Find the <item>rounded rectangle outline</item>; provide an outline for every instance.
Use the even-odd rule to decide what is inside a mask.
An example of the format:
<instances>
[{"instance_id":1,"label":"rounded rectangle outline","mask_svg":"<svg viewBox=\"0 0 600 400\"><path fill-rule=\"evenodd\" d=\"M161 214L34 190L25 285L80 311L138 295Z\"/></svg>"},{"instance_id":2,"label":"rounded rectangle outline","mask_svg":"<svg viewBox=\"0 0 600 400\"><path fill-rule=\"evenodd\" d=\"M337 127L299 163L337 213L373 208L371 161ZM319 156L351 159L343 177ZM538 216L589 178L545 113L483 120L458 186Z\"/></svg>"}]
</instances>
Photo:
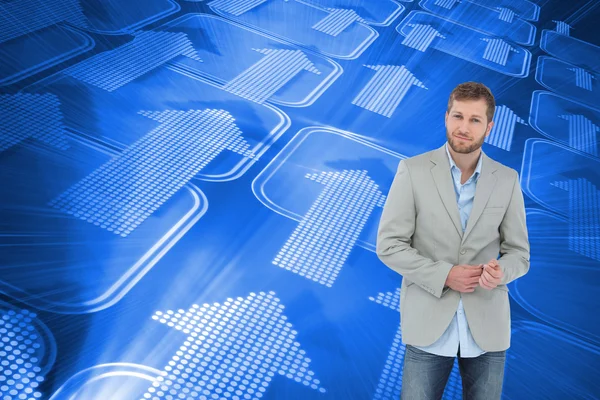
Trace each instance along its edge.
<instances>
[{"instance_id":1,"label":"rounded rectangle outline","mask_svg":"<svg viewBox=\"0 0 600 400\"><path fill-rule=\"evenodd\" d=\"M271 110L280 118L280 122L269 132L269 136L258 147L260 151L254 153L255 157L251 159L244 157L228 172L220 175L214 175L198 174L193 178L201 181L220 182L232 181L243 175L270 147L291 126L291 121L288 115L276 107L267 103L260 104ZM217 84L209 80L199 76L191 75L186 71L181 69L174 65L166 63L163 67L182 75L209 85L219 90L222 90ZM60 78L61 70L53 74L22 89L21 92L26 92L31 86L42 84L47 85ZM120 142L117 146L116 142L108 143L97 138L93 139L102 145L106 148L116 148L118 152L123 150L127 147ZM66 130L73 133L77 137L81 137L88 138L88 135L71 127L66 126ZM241 98L244 101L250 101Z\"/></svg>"},{"instance_id":2,"label":"rounded rectangle outline","mask_svg":"<svg viewBox=\"0 0 600 400\"><path fill-rule=\"evenodd\" d=\"M110 31L97 29L80 27L75 25L72 25L83 31L101 34L110 36L115 35L131 34L140 29L159 20L175 13L181 10L181 6L176 2L172 0L165 0L171 4L171 8L162 12L163 13L156 14L145 19L132 24L118 30L114 30Z\"/></svg>"},{"instance_id":3,"label":"rounded rectangle outline","mask_svg":"<svg viewBox=\"0 0 600 400\"><path fill-rule=\"evenodd\" d=\"M516 19L527 25L531 28L529 37L526 43L516 41L509 38L505 38L518 44L526 46L532 46L535 42L535 36L537 32L537 28L529 22L523 19L518 18ZM432 10L422 4L430 0L422 0L419 2L419 6L430 13L438 16L444 18L443 16L437 14ZM473 4L479 7L494 11L489 8L477 3L466 0L467 3ZM447 18L452 22L456 22L461 24L461 21ZM488 32L488 34L493 35L492 33ZM472 29L477 29L476 27Z\"/></svg>"},{"instance_id":4,"label":"rounded rectangle outline","mask_svg":"<svg viewBox=\"0 0 600 400\"><path fill-rule=\"evenodd\" d=\"M366 40L356 49L349 55L335 55L319 50L318 53L328 57L347 60L352 60L357 58L379 37L379 33L369 25L355 21L355 23L359 24L371 31L372 35ZM222 17L239 23L243 25L251 27L266 34L284 41L310 50L308 46L302 43L275 33L254 25L249 24L234 18L228 18L228 16L211 6L209 6L214 13ZM318 6L311 5L300 0L291 0L293 1L304 4L309 7L317 9L326 12L328 11Z\"/></svg>"},{"instance_id":5,"label":"rounded rectangle outline","mask_svg":"<svg viewBox=\"0 0 600 400\"><path fill-rule=\"evenodd\" d=\"M94 299L80 303L72 303L47 301L43 297L30 294L16 287L0 281L0 292L23 303L41 310L59 314L85 314L103 310L115 304L133 288L153 267L206 212L208 208L208 201L202 190L189 183L184 186L194 199L194 206L172 227L129 269L104 293ZM7 287L11 288L11 294L5 293L2 289ZM20 299L19 295L25 297Z\"/></svg>"},{"instance_id":6,"label":"rounded rectangle outline","mask_svg":"<svg viewBox=\"0 0 600 400\"><path fill-rule=\"evenodd\" d=\"M312 105L343 73L343 68L338 63L322 54L303 48L297 49L325 60L332 64L334 69L328 78L329 82L324 80L322 84L316 87L303 101L295 103L282 101L269 98L267 101L274 104L292 107L306 107ZM215 15L200 13L191 13L183 15L156 28L155 30L159 30L167 28L175 23L183 22L187 19L196 16L212 18L232 25L263 37L267 39L276 41L288 46L297 46L275 37L270 36L262 32L245 25L239 23L235 21L224 18L219 15ZM194 75L198 75L206 80L209 80L221 86L228 82L211 75L203 74L189 70L187 72ZM177 65L178 68L187 69L173 61L166 63L172 65Z\"/></svg>"},{"instance_id":7,"label":"rounded rectangle outline","mask_svg":"<svg viewBox=\"0 0 600 400\"><path fill-rule=\"evenodd\" d=\"M567 66L572 66L576 68L582 68L572 64L565 61L555 57L541 55L538 57L536 70L535 79L538 83L550 91L555 92L553 88L543 80L543 74L546 60L550 60L555 61L559 63L565 64ZM573 99L574 101L582 103L582 99L576 99L573 97L564 97L570 100ZM593 106L587 103L583 103L589 106Z\"/></svg>"},{"instance_id":8,"label":"rounded rectangle outline","mask_svg":"<svg viewBox=\"0 0 600 400\"><path fill-rule=\"evenodd\" d=\"M398 159L398 163L407 156L397 153L363 139L358 135L351 132L328 126L310 126L300 129L288 143L284 147L257 175L253 180L251 184L252 190L256 198L264 205L276 213L298 222L302 220L303 216L287 210L270 200L264 191L264 186L268 181L299 146L307 139L310 134L317 132L324 132L345 138L387 154ZM370 251L375 252L375 247L361 240L357 240L358 245Z\"/></svg>"},{"instance_id":9,"label":"rounded rectangle outline","mask_svg":"<svg viewBox=\"0 0 600 400\"><path fill-rule=\"evenodd\" d=\"M562 331L553 325L552 326L548 326L529 320L520 320L513 322L513 326L512 333L515 334L521 331L537 331L545 333L564 342L577 346L600 356L600 347L595 341L587 342L588 338L583 339L575 336L570 332L566 332Z\"/></svg>"},{"instance_id":10,"label":"rounded rectangle outline","mask_svg":"<svg viewBox=\"0 0 600 400\"><path fill-rule=\"evenodd\" d=\"M573 325L562 322L558 318L553 318L547 314L540 311L532 305L524 298L521 295L518 288L518 280L510 285L511 289L510 294L514 301L518 303L522 308L536 317L553 326L554 327L566 330L572 333L594 340L594 336L590 336L590 333L584 330L580 329ZM556 213L541 209L533 208L527 208L526 213L527 216L532 215L541 215L545 217L554 219L566 224L569 220L567 218Z\"/></svg>"},{"instance_id":11,"label":"rounded rectangle outline","mask_svg":"<svg viewBox=\"0 0 600 400\"><path fill-rule=\"evenodd\" d=\"M534 6L534 13L532 17L531 18L527 18L520 15L519 13L515 12L515 15L524 20L527 21L537 22L539 20L540 10L540 6L532 2L527 0L523 0L523 3L528 3ZM488 8L490 8L475 0L465 0ZM500 7L502 7L502 4L500 4Z\"/></svg>"},{"instance_id":12,"label":"rounded rectangle outline","mask_svg":"<svg viewBox=\"0 0 600 400\"><path fill-rule=\"evenodd\" d=\"M523 189L526 194L540 205L559 215L564 215L558 210L552 207L535 195L533 193L529 187L529 178L531 175L531 167L532 161L531 156L534 146L539 143L552 145L573 153L576 155L584 157L600 164L600 159L588 154L564 145L555 141L545 139L529 138L524 142L523 158L521 167L520 182Z\"/></svg>"},{"instance_id":13,"label":"rounded rectangle outline","mask_svg":"<svg viewBox=\"0 0 600 400\"><path fill-rule=\"evenodd\" d=\"M67 29L73 33L78 35L84 39L84 43L80 46L65 53L56 56L30 67L15 74L9 76L0 80L0 87L11 85L61 63L86 52L94 48L95 46L95 42L93 38L86 33L65 24L61 24L61 28Z\"/></svg>"},{"instance_id":14,"label":"rounded rectangle outline","mask_svg":"<svg viewBox=\"0 0 600 400\"><path fill-rule=\"evenodd\" d=\"M567 38L573 41L582 43L591 47L596 47L600 53L600 46L595 45L591 43L569 36L562 35L553 30L543 29L540 40L540 48L555 58L561 61L571 65L578 66L571 63L563 59L553 52L548 50L547 45L548 37L551 34L559 35L559 36ZM593 71L596 72L600 72L600 71ZM585 69L587 68L579 67Z\"/></svg>"},{"instance_id":15,"label":"rounded rectangle outline","mask_svg":"<svg viewBox=\"0 0 600 400\"><path fill-rule=\"evenodd\" d=\"M43 376L47 374L52 368L56 360L57 354L57 345L54 336L48 327L39 319L39 316L36 312L36 316L33 320L32 323L42 335L46 346L46 358L44 365L38 373L38 375ZM24 309L0 299L0 309L3 308L10 309L14 311Z\"/></svg>"},{"instance_id":16,"label":"rounded rectangle outline","mask_svg":"<svg viewBox=\"0 0 600 400\"><path fill-rule=\"evenodd\" d=\"M401 14L406 10L406 7L398 1L394 0L389 0L389 2L394 4L398 6L396 10L387 17L384 21L380 22L373 22L365 21L366 25L382 27L391 25L394 20ZM400 0L406 2L411 2L414 0ZM323 6L315 3L318 8ZM312 1L318 2L318 0L314 0ZM348 8L351 9L353 8Z\"/></svg>"},{"instance_id":17,"label":"rounded rectangle outline","mask_svg":"<svg viewBox=\"0 0 600 400\"><path fill-rule=\"evenodd\" d=\"M130 363L106 363L86 368L76 373L67 379L54 393L49 400L72 400L76 398L77 392L83 388L89 382L109 377L118 376L128 376L147 380L150 384L154 382L156 378L163 375L161 371L154 368L142 365Z\"/></svg>"},{"instance_id":18,"label":"rounded rectangle outline","mask_svg":"<svg viewBox=\"0 0 600 400\"><path fill-rule=\"evenodd\" d=\"M457 22L451 21L433 14L422 11L413 10L400 22L395 29L399 34L404 36L400 27L404 27L415 14L422 14L443 20L445 22L456 25L462 28L470 30L493 39L500 39L514 46L518 47L519 50L524 52L524 62L522 68L522 72L519 74L515 74L495 68L491 65L468 59L462 57L436 48L433 46L429 46L436 50L465 61L473 63L508 76L512 76L518 78L526 78L529 74L529 70L531 58L532 57L530 51L512 42L504 40L503 38L497 37Z\"/></svg>"},{"instance_id":19,"label":"rounded rectangle outline","mask_svg":"<svg viewBox=\"0 0 600 400\"><path fill-rule=\"evenodd\" d=\"M573 100L553 92L548 91L544 90L536 90L532 92L532 99L530 107L529 122L530 126L536 130L540 134L551 140L569 147L567 143L558 139L542 130L538 125L539 116L537 112L534 114L534 102L536 107L535 110L539 111L540 107L538 105L542 96L551 96L556 97L562 100L570 102L582 107L596 112L600 112L600 110L597 110L583 103L577 102ZM578 150L573 148L571 149ZM590 156L594 156L590 154Z\"/></svg>"}]
</instances>

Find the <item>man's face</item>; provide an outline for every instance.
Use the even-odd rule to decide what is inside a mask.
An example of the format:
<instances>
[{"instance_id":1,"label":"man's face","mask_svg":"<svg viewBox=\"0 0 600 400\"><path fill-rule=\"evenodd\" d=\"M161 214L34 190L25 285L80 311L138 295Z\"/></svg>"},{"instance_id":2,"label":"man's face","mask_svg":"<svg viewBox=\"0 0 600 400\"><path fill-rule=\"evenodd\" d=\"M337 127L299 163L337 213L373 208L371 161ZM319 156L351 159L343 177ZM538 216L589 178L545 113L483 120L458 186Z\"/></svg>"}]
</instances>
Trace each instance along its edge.
<instances>
[{"instance_id":1,"label":"man's face","mask_svg":"<svg viewBox=\"0 0 600 400\"><path fill-rule=\"evenodd\" d=\"M468 100L462 101L454 100L450 112L446 112L445 120L447 140L450 146L457 153L467 154L475 151L479 149L490 132L494 123L491 121L488 122L486 117L487 105L484 99L477 100Z\"/></svg>"}]
</instances>

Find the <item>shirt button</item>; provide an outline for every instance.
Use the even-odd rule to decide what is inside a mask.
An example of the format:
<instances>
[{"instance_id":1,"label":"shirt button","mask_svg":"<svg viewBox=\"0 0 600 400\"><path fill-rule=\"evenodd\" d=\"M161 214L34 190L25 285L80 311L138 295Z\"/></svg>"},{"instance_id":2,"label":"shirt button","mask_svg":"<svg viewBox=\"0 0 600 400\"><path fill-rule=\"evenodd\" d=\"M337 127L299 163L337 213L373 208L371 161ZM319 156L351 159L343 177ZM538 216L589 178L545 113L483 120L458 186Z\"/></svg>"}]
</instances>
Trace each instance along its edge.
<instances>
[{"instance_id":1,"label":"shirt button","mask_svg":"<svg viewBox=\"0 0 600 400\"><path fill-rule=\"evenodd\" d=\"M463 248L460 252L461 256L462 255L466 254L467 251L464 249Z\"/></svg>"}]
</instances>

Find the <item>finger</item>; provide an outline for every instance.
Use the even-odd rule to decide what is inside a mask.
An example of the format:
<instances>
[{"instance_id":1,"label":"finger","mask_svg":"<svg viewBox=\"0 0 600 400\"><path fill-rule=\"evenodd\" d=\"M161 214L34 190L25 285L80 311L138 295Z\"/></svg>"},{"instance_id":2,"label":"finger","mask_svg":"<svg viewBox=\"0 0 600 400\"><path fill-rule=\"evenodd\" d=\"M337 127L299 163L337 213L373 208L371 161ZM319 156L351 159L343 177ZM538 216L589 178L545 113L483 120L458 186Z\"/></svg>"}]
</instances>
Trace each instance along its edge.
<instances>
[{"instance_id":1,"label":"finger","mask_svg":"<svg viewBox=\"0 0 600 400\"><path fill-rule=\"evenodd\" d=\"M485 271L488 274L492 277L496 279L502 278L501 277L501 271L498 269L490 268L486 268Z\"/></svg>"},{"instance_id":2,"label":"finger","mask_svg":"<svg viewBox=\"0 0 600 400\"><path fill-rule=\"evenodd\" d=\"M481 287L487 290L491 290L492 288L488 286L486 282L482 279L484 278L480 278L480 282L479 283Z\"/></svg>"},{"instance_id":3,"label":"finger","mask_svg":"<svg viewBox=\"0 0 600 400\"><path fill-rule=\"evenodd\" d=\"M491 283L492 279L492 278L488 271L486 269L482 274L481 276L484 281L487 284Z\"/></svg>"},{"instance_id":4,"label":"finger","mask_svg":"<svg viewBox=\"0 0 600 400\"><path fill-rule=\"evenodd\" d=\"M487 282L482 278L481 286L485 289L488 290L492 290L494 287Z\"/></svg>"},{"instance_id":5,"label":"finger","mask_svg":"<svg viewBox=\"0 0 600 400\"><path fill-rule=\"evenodd\" d=\"M470 279L465 283L468 285L477 285L475 284L479 283L481 277L479 276L477 276Z\"/></svg>"}]
</instances>

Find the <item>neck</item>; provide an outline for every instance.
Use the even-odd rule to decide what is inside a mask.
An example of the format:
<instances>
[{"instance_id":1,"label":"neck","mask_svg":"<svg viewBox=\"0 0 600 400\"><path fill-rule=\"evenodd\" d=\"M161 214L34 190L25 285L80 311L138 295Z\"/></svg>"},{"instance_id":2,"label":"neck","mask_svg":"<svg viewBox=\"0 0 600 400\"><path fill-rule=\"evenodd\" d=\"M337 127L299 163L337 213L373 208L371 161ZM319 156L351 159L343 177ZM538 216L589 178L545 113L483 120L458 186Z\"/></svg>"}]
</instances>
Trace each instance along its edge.
<instances>
[{"instance_id":1,"label":"neck","mask_svg":"<svg viewBox=\"0 0 600 400\"><path fill-rule=\"evenodd\" d=\"M481 154L481 147L472 153L464 154L455 152L452 147L448 145L448 149L451 156L457 167L463 172L470 172L474 171L477 165L479 158Z\"/></svg>"}]
</instances>

